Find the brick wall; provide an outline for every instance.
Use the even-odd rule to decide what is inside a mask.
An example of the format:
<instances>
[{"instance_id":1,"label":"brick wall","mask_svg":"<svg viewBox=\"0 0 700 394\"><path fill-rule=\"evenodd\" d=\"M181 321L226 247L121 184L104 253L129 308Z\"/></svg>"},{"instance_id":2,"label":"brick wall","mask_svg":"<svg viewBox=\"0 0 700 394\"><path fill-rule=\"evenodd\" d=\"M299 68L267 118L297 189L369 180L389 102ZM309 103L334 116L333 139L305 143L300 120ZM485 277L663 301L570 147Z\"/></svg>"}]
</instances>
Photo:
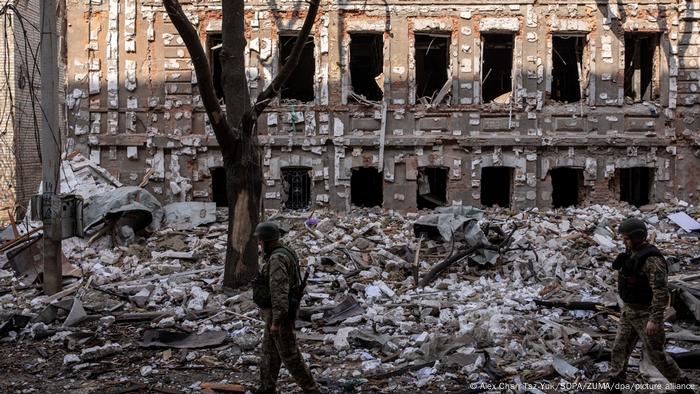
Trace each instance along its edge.
<instances>
[{"instance_id":1,"label":"brick wall","mask_svg":"<svg viewBox=\"0 0 700 394\"><path fill-rule=\"evenodd\" d=\"M38 100L41 96L40 87L41 83L39 74L40 60L38 54L27 53L39 49L40 33L37 29L25 26L24 32L21 25L15 21L14 26L14 36L17 43L14 53L14 60L15 74L22 72L25 81L23 85L18 79L15 86L15 127L16 167L16 203L26 207L31 196L36 194L41 180L41 164L39 158L39 147L37 143L37 137L41 124L41 114ZM40 27L40 0L21 0L16 2L17 9L25 19ZM28 52L25 48L25 42L30 49ZM32 100L36 102L32 106Z\"/></svg>"},{"instance_id":2,"label":"brick wall","mask_svg":"<svg viewBox=\"0 0 700 394\"><path fill-rule=\"evenodd\" d=\"M16 0L15 5L24 23L20 23L20 18L13 14L7 14L4 26L8 26L7 31L0 34L0 82L2 93L0 93L0 195L0 206L11 206L16 204L26 207L32 195L36 194L41 180L41 166L38 139L39 130L41 126L40 92L40 59L39 46L41 37L40 32L40 0ZM65 73L61 73L60 87L64 85L63 80ZM62 124L64 111L60 110ZM0 221L7 219L0 216ZM61 97L65 96L63 89Z\"/></svg>"},{"instance_id":3,"label":"brick wall","mask_svg":"<svg viewBox=\"0 0 700 394\"><path fill-rule=\"evenodd\" d=\"M14 148L14 109L11 98L14 94L14 84L15 78L13 62L14 57L11 48L15 47L13 36L10 31L6 35L4 31L0 36L0 157L0 207L10 206L14 204L15 196L15 171ZM5 15L0 17L3 26L11 20L11 16ZM0 223L6 220L6 211L0 212Z\"/></svg>"}]
</instances>

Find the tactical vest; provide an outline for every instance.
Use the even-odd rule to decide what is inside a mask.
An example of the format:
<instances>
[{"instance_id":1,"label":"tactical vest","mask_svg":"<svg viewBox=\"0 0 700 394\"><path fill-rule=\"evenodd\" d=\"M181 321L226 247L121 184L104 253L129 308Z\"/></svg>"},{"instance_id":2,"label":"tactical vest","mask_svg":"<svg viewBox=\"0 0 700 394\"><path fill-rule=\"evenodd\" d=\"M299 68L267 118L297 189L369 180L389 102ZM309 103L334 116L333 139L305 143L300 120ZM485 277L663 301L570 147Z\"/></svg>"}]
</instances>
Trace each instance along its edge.
<instances>
[{"instance_id":1,"label":"tactical vest","mask_svg":"<svg viewBox=\"0 0 700 394\"><path fill-rule=\"evenodd\" d=\"M653 294L652 290L649 284L648 278L642 269L646 261L649 257L655 256L659 257L666 263L661 252L653 245L646 244L631 257L625 261L619 271L618 282L618 289L620 297L625 303L649 306L652 302Z\"/></svg>"},{"instance_id":2,"label":"tactical vest","mask_svg":"<svg viewBox=\"0 0 700 394\"><path fill-rule=\"evenodd\" d=\"M265 265L269 264L269 259L276 253L282 253L291 260L295 268L294 275L294 280L290 282L289 296L290 300L290 315L292 311L292 306L298 307L299 300L297 295L300 286L301 278L298 259L295 252L286 246L280 244L266 256ZM272 307L271 296L271 290L269 286L269 266L263 272L259 272L253 283L253 301L259 308L268 309Z\"/></svg>"}]
</instances>

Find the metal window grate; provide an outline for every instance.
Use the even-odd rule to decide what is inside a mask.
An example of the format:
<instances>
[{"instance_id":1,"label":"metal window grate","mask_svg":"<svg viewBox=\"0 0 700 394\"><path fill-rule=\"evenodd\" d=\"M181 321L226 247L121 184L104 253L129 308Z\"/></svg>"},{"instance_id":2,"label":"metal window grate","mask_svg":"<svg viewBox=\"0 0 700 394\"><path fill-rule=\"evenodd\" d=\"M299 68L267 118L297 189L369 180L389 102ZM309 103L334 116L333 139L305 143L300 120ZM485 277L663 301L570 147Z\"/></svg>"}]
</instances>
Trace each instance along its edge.
<instances>
[{"instance_id":1,"label":"metal window grate","mask_svg":"<svg viewBox=\"0 0 700 394\"><path fill-rule=\"evenodd\" d=\"M286 200L284 203L285 208L295 210L300 210L309 208L311 201L311 187L310 168L306 167L294 167L290 168L282 168L283 187L286 195Z\"/></svg>"}]
</instances>

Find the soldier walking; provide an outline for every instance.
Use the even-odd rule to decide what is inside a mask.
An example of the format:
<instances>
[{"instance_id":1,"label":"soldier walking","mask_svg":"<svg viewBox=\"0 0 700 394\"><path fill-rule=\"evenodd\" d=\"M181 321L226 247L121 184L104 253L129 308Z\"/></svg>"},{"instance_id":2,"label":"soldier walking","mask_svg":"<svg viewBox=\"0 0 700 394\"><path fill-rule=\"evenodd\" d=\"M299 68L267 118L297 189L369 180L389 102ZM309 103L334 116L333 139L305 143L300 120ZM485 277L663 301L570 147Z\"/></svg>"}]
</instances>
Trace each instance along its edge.
<instances>
[{"instance_id":1,"label":"soldier walking","mask_svg":"<svg viewBox=\"0 0 700 394\"><path fill-rule=\"evenodd\" d=\"M276 383L282 362L304 393L321 393L299 350L294 331L296 313L303 289L298 259L294 251L280 242L280 228L275 222L267 221L257 226L254 234L258 239L264 253L264 264L253 285L255 303L261 308L261 314L265 322L260 370L261 385L256 392L260 394L276 393Z\"/></svg>"},{"instance_id":2,"label":"soldier walking","mask_svg":"<svg viewBox=\"0 0 700 394\"><path fill-rule=\"evenodd\" d=\"M688 384L688 380L674 361L664 351L665 337L663 326L665 309L670 298L667 280L668 271L666 262L660 250L647 242L647 229L644 222L634 217L622 221L618 232L622 235L626 250L617 257L613 263L613 269L618 270L618 293L624 303L616 337L612 350L610 376L613 383L624 382L629 358L639 339L641 339L643 348L649 356L652 363L671 383ZM681 389L677 392L687 392Z\"/></svg>"}]
</instances>

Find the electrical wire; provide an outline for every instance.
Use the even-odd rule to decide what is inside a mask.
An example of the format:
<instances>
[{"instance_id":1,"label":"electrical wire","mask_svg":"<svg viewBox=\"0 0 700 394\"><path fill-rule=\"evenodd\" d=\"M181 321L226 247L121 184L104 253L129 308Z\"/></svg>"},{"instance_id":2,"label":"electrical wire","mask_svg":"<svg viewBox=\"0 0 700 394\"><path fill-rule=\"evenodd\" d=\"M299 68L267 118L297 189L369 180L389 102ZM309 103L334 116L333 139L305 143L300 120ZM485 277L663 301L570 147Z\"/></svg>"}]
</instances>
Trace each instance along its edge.
<instances>
[{"instance_id":1,"label":"electrical wire","mask_svg":"<svg viewBox=\"0 0 700 394\"><path fill-rule=\"evenodd\" d=\"M17 196L19 181L28 179L26 167L30 166L38 159L39 165L43 163L40 134L42 122L47 116L39 98L41 72L39 66L39 52L41 48L41 38L37 39L31 36L42 37L41 30L38 25L24 16L20 8L10 0L6 0L0 8L0 26L3 30L0 36L3 40L0 46L2 59L0 77L0 88L5 93L0 106L0 148L9 158L3 157L2 161L6 163L5 174L7 178L2 188L4 196L13 199ZM31 131L36 147L36 157L19 151ZM63 145L62 132L55 133L51 130L54 145L60 158ZM27 201L19 201L15 203L26 212ZM60 187L59 182L55 183L56 190ZM27 8L36 5L27 3ZM18 93L25 92L28 96Z\"/></svg>"}]
</instances>

